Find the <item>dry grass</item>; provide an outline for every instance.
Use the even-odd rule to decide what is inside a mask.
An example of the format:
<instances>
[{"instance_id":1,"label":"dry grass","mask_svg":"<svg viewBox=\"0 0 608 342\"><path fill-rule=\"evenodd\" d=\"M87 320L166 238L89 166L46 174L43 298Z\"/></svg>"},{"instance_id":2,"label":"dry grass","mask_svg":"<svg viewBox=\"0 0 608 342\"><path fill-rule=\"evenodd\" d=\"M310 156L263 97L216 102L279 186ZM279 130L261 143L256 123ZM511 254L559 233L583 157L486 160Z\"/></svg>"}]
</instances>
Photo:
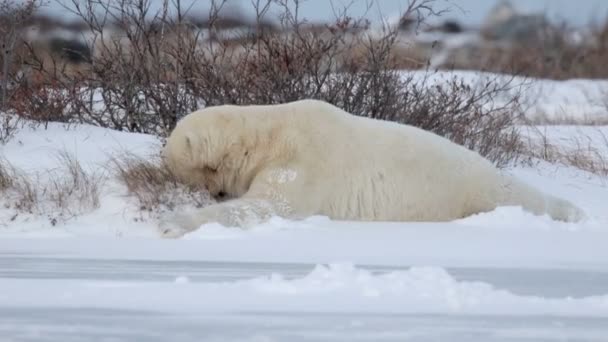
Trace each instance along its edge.
<instances>
[{"instance_id":1,"label":"dry grass","mask_svg":"<svg viewBox=\"0 0 608 342\"><path fill-rule=\"evenodd\" d=\"M549 115L543 112L537 112L530 118L526 118L526 125L535 125L539 126L544 125L559 125L582 126L608 126L608 116L604 117L599 117L596 115L590 115L574 116L565 114L561 115ZM608 108L607 113L608 115Z\"/></svg>"},{"instance_id":2,"label":"dry grass","mask_svg":"<svg viewBox=\"0 0 608 342\"><path fill-rule=\"evenodd\" d=\"M95 173L86 172L82 166L74 156L66 152L62 152L58 154L59 167L44 173L29 174L15 167L5 160L0 163L0 191L3 195L4 205L15 210L16 215L23 214L43 215L48 217L53 225L59 221L68 219L93 210L100 206L101 189L106 178L104 174L99 172Z\"/></svg>"},{"instance_id":3,"label":"dry grass","mask_svg":"<svg viewBox=\"0 0 608 342\"><path fill-rule=\"evenodd\" d=\"M37 178L33 179L20 170L16 169L14 185L12 189L12 203L10 205L19 213L39 214L43 214L40 203L40 195L44 193L44 189L39 188L35 185L39 183Z\"/></svg>"},{"instance_id":4,"label":"dry grass","mask_svg":"<svg viewBox=\"0 0 608 342\"><path fill-rule=\"evenodd\" d=\"M66 152L62 152L57 156L62 167L59 173L52 175L45 190L47 197L56 208L63 208L69 211L76 206L77 212L92 210L99 207L101 187L105 178L104 174L98 173L87 173L77 159L72 155Z\"/></svg>"},{"instance_id":5,"label":"dry grass","mask_svg":"<svg viewBox=\"0 0 608 342\"><path fill-rule=\"evenodd\" d=\"M0 192L3 192L12 187L14 184L13 168L11 166L6 160L2 159L0 161Z\"/></svg>"},{"instance_id":6,"label":"dry grass","mask_svg":"<svg viewBox=\"0 0 608 342\"><path fill-rule=\"evenodd\" d=\"M5 201L4 205L8 207L12 207L19 212L33 213L38 203L38 196L39 192L35 189L34 182L21 170L15 167L6 159L2 159L0 162L0 194L1 192Z\"/></svg>"},{"instance_id":7,"label":"dry grass","mask_svg":"<svg viewBox=\"0 0 608 342\"><path fill-rule=\"evenodd\" d=\"M598 142L597 139L593 139L586 135L581 134L570 137L568 141L562 142L558 145L553 142L542 132L538 132L537 136L531 138L528 145L523 154L530 158L543 160L555 164L572 167L604 177L608 177L608 138L603 132L598 131L599 136L602 138L603 142Z\"/></svg>"},{"instance_id":8,"label":"dry grass","mask_svg":"<svg viewBox=\"0 0 608 342\"><path fill-rule=\"evenodd\" d=\"M130 196L134 196L137 200L139 205L139 209L143 211L155 212L190 204L200 208L214 202L206 190L193 188L181 183L162 161L160 157L151 160L128 153L122 154L111 159L112 167L120 181L125 185Z\"/></svg>"},{"instance_id":9,"label":"dry grass","mask_svg":"<svg viewBox=\"0 0 608 342\"><path fill-rule=\"evenodd\" d=\"M40 190L35 187L36 182L22 170L17 168L6 159L2 159L0 163L0 192L4 201L4 206L15 209L18 213L34 213L35 209L38 208Z\"/></svg>"}]
</instances>

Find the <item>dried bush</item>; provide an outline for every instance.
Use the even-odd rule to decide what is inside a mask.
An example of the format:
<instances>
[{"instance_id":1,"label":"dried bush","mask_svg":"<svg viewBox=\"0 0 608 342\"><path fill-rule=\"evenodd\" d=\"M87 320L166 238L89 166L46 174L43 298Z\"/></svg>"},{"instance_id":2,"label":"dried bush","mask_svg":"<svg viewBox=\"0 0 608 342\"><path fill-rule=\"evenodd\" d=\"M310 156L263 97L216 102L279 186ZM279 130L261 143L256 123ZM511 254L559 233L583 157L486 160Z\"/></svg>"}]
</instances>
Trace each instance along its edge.
<instances>
[{"instance_id":1,"label":"dried bush","mask_svg":"<svg viewBox=\"0 0 608 342\"><path fill-rule=\"evenodd\" d=\"M0 42L2 49L0 56L0 65L2 69L2 77L0 81L0 109L4 110L10 97L10 90L16 86L13 83L17 81L22 61L19 52L23 47L22 33L23 25L32 17L39 6L40 2L36 0L19 1L9 0L0 0Z\"/></svg>"},{"instance_id":2,"label":"dried bush","mask_svg":"<svg viewBox=\"0 0 608 342\"><path fill-rule=\"evenodd\" d=\"M126 187L129 195L133 196L137 199L140 210L154 212L166 209L173 209L178 206L182 206L188 204L193 204L197 207L202 207L214 202L208 192L203 189L197 189L189 187L179 181L176 177L161 160L160 158L145 158L131 154L127 153L119 156L113 157L111 161L112 167L119 179Z\"/></svg>"},{"instance_id":3,"label":"dried bush","mask_svg":"<svg viewBox=\"0 0 608 342\"><path fill-rule=\"evenodd\" d=\"M307 98L324 100L354 114L409 124L438 133L481 153L499 164L503 164L517 155L517 133L513 128L519 109L516 95L500 106L493 105L512 85L497 82L479 85L467 85L456 79L440 85L395 69L403 60L395 59L402 49L397 28L385 27L380 30L370 30L367 20L350 18L345 10L339 14L332 25L311 25L297 15L299 0L261 0L253 3L257 21L236 35L222 30L222 8L226 1L214 1L204 26L197 26L183 11L179 0L173 1L165 0L159 11L152 13L150 0L71 1L65 5L85 22L91 34L92 55L88 72L55 77L49 70L43 89L27 97L21 112L28 112L35 117L43 117L36 108L49 107L55 120L87 123L119 130L167 135L181 117L203 106L227 104L276 104ZM432 0L417 0L411 2L404 16L418 18L434 15ZM280 13L278 25L268 25L266 20L272 8Z\"/></svg>"},{"instance_id":4,"label":"dried bush","mask_svg":"<svg viewBox=\"0 0 608 342\"><path fill-rule=\"evenodd\" d=\"M57 81L51 81L43 84L37 83L30 83L22 86L14 93L12 101L12 112L16 114L19 118L25 119L34 124L42 124L46 128L49 122L62 122L67 123L72 121L67 112L67 108L72 101L72 94L66 89L59 85Z\"/></svg>"},{"instance_id":5,"label":"dried bush","mask_svg":"<svg viewBox=\"0 0 608 342\"><path fill-rule=\"evenodd\" d=\"M428 79L416 81L410 78L405 80L405 85L400 89L408 89L395 95L396 110L381 112L392 116L381 116L381 118L413 125L446 137L456 143L478 152L499 166L504 166L517 160L524 146L517 126L522 115L519 90L505 95L514 86L513 79L501 80L494 78L483 79L478 83L471 85L456 77L431 86Z\"/></svg>"},{"instance_id":6,"label":"dried bush","mask_svg":"<svg viewBox=\"0 0 608 342\"><path fill-rule=\"evenodd\" d=\"M88 72L70 76L62 76L74 91L68 115L76 120L114 129L163 135L170 131L180 116L197 109L198 105L189 88L183 84L189 72L188 66L198 61L187 59L195 53L197 38L192 33L192 24L185 20L180 1L171 2L164 0L160 10L153 14L150 0L102 1L91 0L84 2L73 0L66 6L84 21L91 36L90 42L93 52ZM177 56L189 61L185 64L177 60ZM177 10L177 17L171 16L171 10ZM99 20L100 16L108 20Z\"/></svg>"},{"instance_id":7,"label":"dried bush","mask_svg":"<svg viewBox=\"0 0 608 342\"><path fill-rule=\"evenodd\" d=\"M13 135L17 129L18 122L17 117L11 113L9 103L14 92L20 88L24 81L21 72L21 68L23 64L22 57L20 53L24 45L22 38L22 30L23 26L34 14L40 5L38 0L15 1L13 0L0 0L0 48L1 46L0 58L0 144L8 141Z\"/></svg>"},{"instance_id":8,"label":"dried bush","mask_svg":"<svg viewBox=\"0 0 608 342\"><path fill-rule=\"evenodd\" d=\"M0 111L0 144L3 144L10 140L18 130L19 119L18 116L12 114L8 112L4 112Z\"/></svg>"}]
</instances>

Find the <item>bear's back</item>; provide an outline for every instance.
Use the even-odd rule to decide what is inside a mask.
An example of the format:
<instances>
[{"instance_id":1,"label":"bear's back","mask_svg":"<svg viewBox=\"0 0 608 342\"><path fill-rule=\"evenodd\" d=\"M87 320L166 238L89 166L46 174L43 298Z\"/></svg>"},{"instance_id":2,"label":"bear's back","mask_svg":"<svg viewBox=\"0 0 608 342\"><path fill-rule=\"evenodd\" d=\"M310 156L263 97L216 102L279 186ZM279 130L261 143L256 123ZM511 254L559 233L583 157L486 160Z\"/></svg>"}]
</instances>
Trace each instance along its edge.
<instances>
[{"instance_id":1,"label":"bear's back","mask_svg":"<svg viewBox=\"0 0 608 342\"><path fill-rule=\"evenodd\" d=\"M291 115L297 116L298 132L308 137L300 152L314 168L315 178L323 183L325 202L325 214L344 219L356 218L401 220L405 218L424 220L437 215L429 212L428 208L440 206L446 218L457 216L463 209L453 203L463 203L463 198L478 193L477 188L495 184L497 175L492 164L478 154L433 133L411 126L353 115L327 103L309 100L301 104L293 103L297 106Z\"/></svg>"}]
</instances>

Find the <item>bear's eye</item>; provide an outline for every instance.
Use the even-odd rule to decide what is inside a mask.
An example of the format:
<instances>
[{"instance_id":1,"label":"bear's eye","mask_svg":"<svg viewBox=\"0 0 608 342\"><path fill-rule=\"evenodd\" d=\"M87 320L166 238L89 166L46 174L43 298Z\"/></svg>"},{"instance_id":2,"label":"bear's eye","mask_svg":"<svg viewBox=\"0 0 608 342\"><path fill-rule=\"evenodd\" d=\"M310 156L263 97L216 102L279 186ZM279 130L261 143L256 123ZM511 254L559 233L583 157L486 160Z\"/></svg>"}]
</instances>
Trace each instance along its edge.
<instances>
[{"instance_id":1,"label":"bear's eye","mask_svg":"<svg viewBox=\"0 0 608 342\"><path fill-rule=\"evenodd\" d=\"M213 173L217 172L217 167L205 166L204 169L205 171Z\"/></svg>"}]
</instances>

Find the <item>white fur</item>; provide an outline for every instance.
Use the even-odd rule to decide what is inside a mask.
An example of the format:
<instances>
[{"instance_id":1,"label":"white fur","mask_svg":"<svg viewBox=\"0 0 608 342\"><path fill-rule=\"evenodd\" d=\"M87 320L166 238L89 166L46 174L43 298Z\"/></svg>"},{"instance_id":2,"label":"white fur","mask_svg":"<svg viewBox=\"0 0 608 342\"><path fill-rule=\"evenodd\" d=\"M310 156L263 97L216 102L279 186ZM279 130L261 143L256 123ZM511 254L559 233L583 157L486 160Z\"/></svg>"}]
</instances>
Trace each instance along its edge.
<instances>
[{"instance_id":1,"label":"white fur","mask_svg":"<svg viewBox=\"0 0 608 342\"><path fill-rule=\"evenodd\" d=\"M402 221L448 221L491 210L500 205L519 205L536 214L548 214L555 219L570 221L580 219L583 213L568 202L545 194L503 173L478 154L435 134L410 126L355 116L324 102L312 100L305 100L285 104L265 106L217 106L194 112L181 120L169 138L164 152L165 160L178 176L190 183L206 187L214 196L223 191L234 198L190 213L176 213L161 221L161 233L168 237L180 236L209 222L218 222L225 225L244 227L261 222L274 215L297 219L312 215L325 215L337 220Z\"/></svg>"}]
</instances>

